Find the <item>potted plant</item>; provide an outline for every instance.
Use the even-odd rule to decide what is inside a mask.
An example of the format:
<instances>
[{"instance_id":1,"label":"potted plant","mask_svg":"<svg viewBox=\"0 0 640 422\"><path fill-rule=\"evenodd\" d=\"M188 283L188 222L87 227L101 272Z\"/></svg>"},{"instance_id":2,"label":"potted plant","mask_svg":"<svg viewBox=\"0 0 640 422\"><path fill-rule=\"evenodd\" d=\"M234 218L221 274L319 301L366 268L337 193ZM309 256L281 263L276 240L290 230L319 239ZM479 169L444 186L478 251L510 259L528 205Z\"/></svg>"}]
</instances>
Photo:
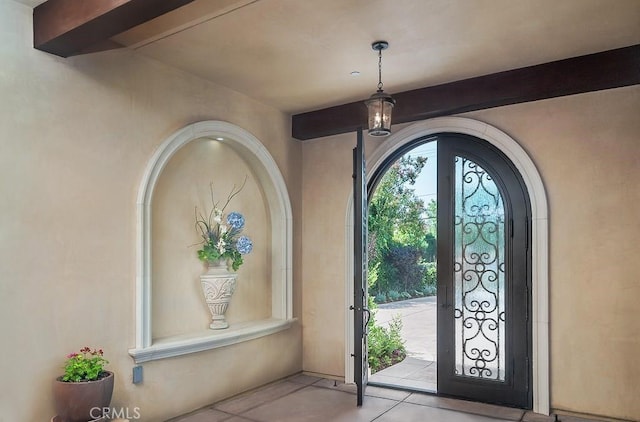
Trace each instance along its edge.
<instances>
[{"instance_id":1,"label":"potted plant","mask_svg":"<svg viewBox=\"0 0 640 422\"><path fill-rule=\"evenodd\" d=\"M67 355L67 360L64 367L65 373L54 381L53 388L54 402L57 413L56 422L82 422L102 420L102 409L108 408L111 401L114 384L114 373L104 370L104 366L109 362L104 358L102 349L93 349L85 347L78 352Z\"/></svg>"},{"instance_id":2,"label":"potted plant","mask_svg":"<svg viewBox=\"0 0 640 422\"><path fill-rule=\"evenodd\" d=\"M195 222L196 230L203 240L198 244L202 246L197 252L198 258L208 265L207 272L200 277L205 300L212 316L212 321L209 326L212 329L223 329L229 326L225 318L225 314L235 289L237 276L234 272L238 270L244 261L242 255L252 252L253 244L250 238L241 234L244 228L245 222L244 216L238 212L225 213L226 208L233 197L237 195L244 187L244 183L238 190L234 185L223 206L214 200L213 188L210 184L212 207L209 213L203 214L195 210ZM229 263L231 267L233 272L229 271Z\"/></svg>"}]
</instances>

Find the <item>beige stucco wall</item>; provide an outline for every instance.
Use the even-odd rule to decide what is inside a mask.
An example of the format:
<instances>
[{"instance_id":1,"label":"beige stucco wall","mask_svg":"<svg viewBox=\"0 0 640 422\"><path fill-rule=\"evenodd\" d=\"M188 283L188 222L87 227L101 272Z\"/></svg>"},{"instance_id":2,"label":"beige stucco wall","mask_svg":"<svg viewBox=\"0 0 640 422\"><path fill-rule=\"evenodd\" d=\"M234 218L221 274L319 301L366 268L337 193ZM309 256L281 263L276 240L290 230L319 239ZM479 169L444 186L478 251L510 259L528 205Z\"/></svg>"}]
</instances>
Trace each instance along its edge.
<instances>
[{"instance_id":1,"label":"beige stucco wall","mask_svg":"<svg viewBox=\"0 0 640 422\"><path fill-rule=\"evenodd\" d=\"M638 420L640 413L640 365L637 357L640 353L640 322L638 311L640 288L636 267L639 237L640 169L640 87L634 86L492 109L464 114L502 129L524 147L538 168L547 190L550 220L550 288L551 406L556 409L627 419ZM356 142L353 133L303 142L303 274L304 344L303 365L305 370L340 377L344 375L344 317L348 305L345 298L345 255L345 231L346 209L351 191L351 150ZM382 141L369 139L367 144L369 156Z\"/></svg>"},{"instance_id":2,"label":"beige stucco wall","mask_svg":"<svg viewBox=\"0 0 640 422\"><path fill-rule=\"evenodd\" d=\"M124 50L64 59L32 49L31 8L6 0L0 2L0 256L0 332L3 338L0 368L4 379L11 384L0 392L0 421L45 421L53 416L50 388L52 380L60 374L65 355L86 345L104 348L116 376L113 407L139 407L144 421L160 421L301 370L301 333L299 325L280 333L230 347L144 364L144 382L138 386L131 383L133 361L126 351L135 346L135 289L136 195L147 163L158 146L176 130L200 120L225 120L253 133L269 150L283 175L291 199L294 222L294 263L300 263L301 145L290 137L290 117L247 97ZM300 265L294 265L294 316L301 316ZM194 203L190 205L186 225L190 227Z\"/></svg>"}]
</instances>

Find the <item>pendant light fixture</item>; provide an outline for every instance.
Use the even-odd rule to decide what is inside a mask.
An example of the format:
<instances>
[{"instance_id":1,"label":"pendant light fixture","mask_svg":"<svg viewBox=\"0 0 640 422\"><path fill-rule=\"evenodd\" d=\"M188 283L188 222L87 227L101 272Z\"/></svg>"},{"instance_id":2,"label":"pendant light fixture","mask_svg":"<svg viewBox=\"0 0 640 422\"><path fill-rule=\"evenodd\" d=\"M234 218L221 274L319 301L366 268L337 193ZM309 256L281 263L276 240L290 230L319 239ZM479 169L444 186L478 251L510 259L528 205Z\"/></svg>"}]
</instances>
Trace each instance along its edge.
<instances>
[{"instance_id":1,"label":"pendant light fixture","mask_svg":"<svg viewBox=\"0 0 640 422\"><path fill-rule=\"evenodd\" d=\"M390 134L391 119L392 111L396 101L388 94L383 91L383 84L381 79L382 65L382 50L387 49L389 45L387 41L377 41L371 44L373 49L378 51L378 62L379 80L377 90L365 103L368 109L368 133L373 136L386 136Z\"/></svg>"}]
</instances>

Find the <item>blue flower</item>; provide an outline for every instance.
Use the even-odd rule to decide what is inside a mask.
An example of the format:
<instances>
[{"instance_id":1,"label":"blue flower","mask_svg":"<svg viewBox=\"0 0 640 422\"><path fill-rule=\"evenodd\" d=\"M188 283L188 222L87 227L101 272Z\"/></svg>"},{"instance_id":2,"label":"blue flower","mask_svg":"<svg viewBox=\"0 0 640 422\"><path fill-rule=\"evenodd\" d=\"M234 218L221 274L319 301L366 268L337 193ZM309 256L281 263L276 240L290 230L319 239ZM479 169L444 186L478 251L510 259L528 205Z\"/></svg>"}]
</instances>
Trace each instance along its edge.
<instances>
[{"instance_id":1,"label":"blue flower","mask_svg":"<svg viewBox=\"0 0 640 422\"><path fill-rule=\"evenodd\" d=\"M246 236L243 236L239 237L236 243L236 247L237 251L241 254L247 254L251 252L253 247L253 244L250 238Z\"/></svg>"},{"instance_id":2,"label":"blue flower","mask_svg":"<svg viewBox=\"0 0 640 422\"><path fill-rule=\"evenodd\" d=\"M232 212L228 214L227 219L227 223L233 228L237 230L239 230L243 228L245 223L245 219L244 219L243 215L237 212Z\"/></svg>"}]
</instances>

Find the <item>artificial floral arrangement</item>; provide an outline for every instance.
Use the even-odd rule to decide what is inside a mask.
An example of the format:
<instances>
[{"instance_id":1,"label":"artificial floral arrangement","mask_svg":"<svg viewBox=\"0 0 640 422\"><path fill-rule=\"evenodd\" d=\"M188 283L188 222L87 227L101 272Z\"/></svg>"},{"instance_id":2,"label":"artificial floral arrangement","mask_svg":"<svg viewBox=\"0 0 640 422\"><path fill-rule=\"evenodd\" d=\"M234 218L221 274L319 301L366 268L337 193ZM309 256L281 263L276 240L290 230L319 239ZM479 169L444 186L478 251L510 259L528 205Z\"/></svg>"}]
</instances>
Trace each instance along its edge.
<instances>
[{"instance_id":1,"label":"artificial floral arrangement","mask_svg":"<svg viewBox=\"0 0 640 422\"><path fill-rule=\"evenodd\" d=\"M205 216L195 208L195 224L197 232L202 238L201 244L202 248L197 251L198 257L203 262L211 263L221 260L231 261L232 268L235 272L243 263L242 255L249 254L252 250L253 244L250 238L241 234L245 224L244 216L238 212L231 212L225 216L225 211L230 201L244 188L247 178L237 190L235 184L222 207L214 200L213 183L210 184L212 210Z\"/></svg>"},{"instance_id":2,"label":"artificial floral arrangement","mask_svg":"<svg viewBox=\"0 0 640 422\"><path fill-rule=\"evenodd\" d=\"M92 381L106 377L109 373L104 370L104 366L109 363L103 356L103 349L91 349L88 347L84 347L77 353L72 353L67 356L67 360L64 367L65 372L61 379L63 382L79 382Z\"/></svg>"}]
</instances>

